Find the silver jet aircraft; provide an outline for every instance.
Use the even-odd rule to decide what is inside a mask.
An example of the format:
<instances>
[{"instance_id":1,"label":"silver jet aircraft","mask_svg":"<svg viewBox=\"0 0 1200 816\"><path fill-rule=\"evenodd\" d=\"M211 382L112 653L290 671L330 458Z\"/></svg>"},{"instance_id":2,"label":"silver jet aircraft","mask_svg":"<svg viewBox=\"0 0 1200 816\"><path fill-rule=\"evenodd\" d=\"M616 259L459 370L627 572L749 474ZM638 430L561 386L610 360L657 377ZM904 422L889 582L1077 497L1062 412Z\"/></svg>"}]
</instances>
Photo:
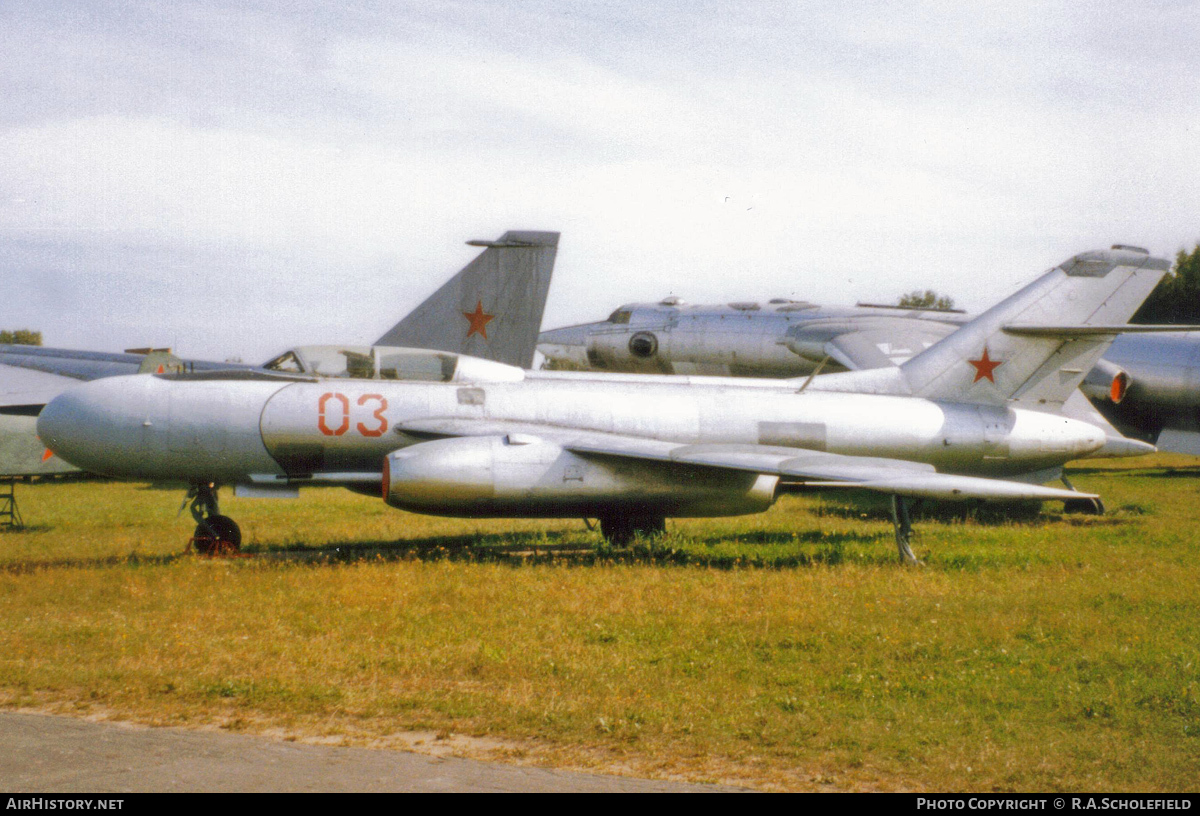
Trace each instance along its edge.
<instances>
[{"instance_id":1,"label":"silver jet aircraft","mask_svg":"<svg viewBox=\"0 0 1200 816\"><path fill-rule=\"evenodd\" d=\"M1097 496L1038 484L1059 477L1064 462L1099 453L1143 453L1150 445L1112 440L1094 425L1062 416L1061 407L1171 264L1126 248L1078 254L898 367L784 380L535 372L457 354L379 347L359 351L372 364L345 368L342 378L303 372L204 372L112 378L75 387L49 403L37 422L40 435L57 454L85 469L123 478L183 480L195 485L198 526L237 529L217 508L216 485L245 485L260 493L290 491L303 484L337 484L380 494L394 507L432 514L471 517L598 517L604 536L616 542L661 530L667 517L736 515L764 511L784 487L866 489L891 495L898 548L904 561L915 561L909 543L908 499L1097 500Z\"/></svg>"},{"instance_id":2,"label":"silver jet aircraft","mask_svg":"<svg viewBox=\"0 0 1200 816\"><path fill-rule=\"evenodd\" d=\"M819 369L826 372L867 369L901 364L953 332L973 318L962 311L863 304L852 307L833 307L781 298L763 302L746 301L723 304L689 304L674 296L655 303L631 303L620 306L606 320L545 331L539 337L538 350L553 367L610 372L722 375L752 377L799 377ZM1176 330L1156 336L1137 334L1120 336L1082 382L1081 390L1097 408L1090 406L1081 395L1073 395L1064 408L1068 416L1098 424L1113 438L1127 433L1169 451L1200 455L1200 333Z\"/></svg>"},{"instance_id":3,"label":"silver jet aircraft","mask_svg":"<svg viewBox=\"0 0 1200 816\"><path fill-rule=\"evenodd\" d=\"M508 231L495 241L468 241L485 250L376 341L376 345L399 345L461 353L522 367L531 366L554 264L559 232ZM201 372L262 369L256 366L177 358L167 349L132 349L124 353L115 353L0 344L0 476L44 475L79 470L53 454L36 437L35 420L45 404L63 391L83 381L139 373ZM333 375L355 365L371 365L370 359L334 350L331 356L307 358L301 348L267 363L272 369Z\"/></svg>"}]
</instances>

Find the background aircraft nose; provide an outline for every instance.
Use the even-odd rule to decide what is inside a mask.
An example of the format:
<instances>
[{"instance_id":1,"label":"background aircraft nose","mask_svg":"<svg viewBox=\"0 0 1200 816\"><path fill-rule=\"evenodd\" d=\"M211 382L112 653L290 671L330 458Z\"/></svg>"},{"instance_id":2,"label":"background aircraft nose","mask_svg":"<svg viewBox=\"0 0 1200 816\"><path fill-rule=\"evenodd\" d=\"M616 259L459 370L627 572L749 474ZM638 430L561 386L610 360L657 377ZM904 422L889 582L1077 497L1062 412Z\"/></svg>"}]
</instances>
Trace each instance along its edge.
<instances>
[{"instance_id":1,"label":"background aircraft nose","mask_svg":"<svg viewBox=\"0 0 1200 816\"><path fill-rule=\"evenodd\" d=\"M582 346L586 344L589 332L596 324L584 324L540 332L538 339L538 345L547 344L570 346Z\"/></svg>"},{"instance_id":2,"label":"background aircraft nose","mask_svg":"<svg viewBox=\"0 0 1200 816\"><path fill-rule=\"evenodd\" d=\"M569 367L585 368L588 366L587 351L588 336L593 329L601 324L592 323L555 329L543 332L539 335L537 349L553 367L565 364Z\"/></svg>"}]
</instances>

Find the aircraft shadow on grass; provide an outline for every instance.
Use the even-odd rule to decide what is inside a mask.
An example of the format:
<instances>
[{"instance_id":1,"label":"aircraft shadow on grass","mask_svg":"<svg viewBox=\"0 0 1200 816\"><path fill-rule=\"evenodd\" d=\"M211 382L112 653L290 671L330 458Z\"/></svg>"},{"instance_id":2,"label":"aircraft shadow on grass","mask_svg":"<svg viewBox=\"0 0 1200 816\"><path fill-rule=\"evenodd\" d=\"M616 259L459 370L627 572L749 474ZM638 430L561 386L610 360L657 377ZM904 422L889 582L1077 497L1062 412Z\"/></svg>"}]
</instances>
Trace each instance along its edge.
<instances>
[{"instance_id":1,"label":"aircraft shadow on grass","mask_svg":"<svg viewBox=\"0 0 1200 816\"><path fill-rule=\"evenodd\" d=\"M696 566L731 568L754 566L783 568L843 562L847 545L865 546L871 550L890 537L890 533L824 533L817 529L796 533L760 531L729 536L714 535L686 539L686 548L670 534L662 538L637 539L627 548L578 541L575 533L490 534L435 537L397 541L366 541L262 548L247 548L245 554L266 560L342 563L352 562L417 560L429 562L447 560L481 563L499 563L517 567L547 564L586 567L625 564ZM715 545L754 546L819 545L816 552L769 553L713 551ZM888 547L879 547L878 560L891 564L894 560Z\"/></svg>"},{"instance_id":2,"label":"aircraft shadow on grass","mask_svg":"<svg viewBox=\"0 0 1200 816\"><path fill-rule=\"evenodd\" d=\"M441 536L402 540L332 542L322 545L252 545L233 555L201 556L189 551L157 555L136 554L78 558L44 559L0 564L0 573L22 574L55 569L97 569L127 566L165 566L187 558L243 560L337 566L355 563L437 562L492 563L518 568L545 565L588 568L621 565L654 567L667 566L736 569L746 568L787 569L838 565L849 562L864 565L896 566L890 546L891 531L832 532L810 529L793 533L781 531L753 531L732 535L711 535L679 541L671 535L657 539L638 539L624 549L577 540L578 533L564 532ZM929 553L940 567L951 569L975 569L1028 559L1028 554L987 553ZM755 552L754 548L791 547L789 552ZM728 552L729 545L746 548L739 552Z\"/></svg>"},{"instance_id":3,"label":"aircraft shadow on grass","mask_svg":"<svg viewBox=\"0 0 1200 816\"><path fill-rule=\"evenodd\" d=\"M241 556L270 561L339 565L350 563L417 561L427 562L446 561L501 564L517 568L544 565L576 567L601 567L617 564L647 566L696 566L718 569L760 568L789 569L847 564L896 566L891 543L891 530L834 532L818 529L795 531L752 531L730 535L715 534L680 539L671 534L659 539L637 539L630 547L620 548L580 541L576 532L444 536L386 541L331 542L323 545L301 544L287 546L249 547ZM1041 559L1041 555L1024 552L928 553L941 568L973 569Z\"/></svg>"},{"instance_id":4,"label":"aircraft shadow on grass","mask_svg":"<svg viewBox=\"0 0 1200 816\"><path fill-rule=\"evenodd\" d=\"M918 502L909 510L914 522L929 522L950 524L971 522L983 526L1042 524L1055 520L1059 514L1047 510L1035 501L1009 504L947 503ZM863 501L843 504L823 504L811 511L818 517L891 523L892 518L889 503L867 496Z\"/></svg>"},{"instance_id":5,"label":"aircraft shadow on grass","mask_svg":"<svg viewBox=\"0 0 1200 816\"><path fill-rule=\"evenodd\" d=\"M103 556L87 558L68 558L31 560L0 563L0 573L13 574L24 574L56 569L89 569L135 565L153 566L169 564L187 556L186 552L162 555L146 555L138 554Z\"/></svg>"},{"instance_id":6,"label":"aircraft shadow on grass","mask_svg":"<svg viewBox=\"0 0 1200 816\"><path fill-rule=\"evenodd\" d=\"M34 524L32 525L20 525L4 526L0 527L0 535L11 533L26 533L47 532L54 529L53 525L43 524Z\"/></svg>"},{"instance_id":7,"label":"aircraft shadow on grass","mask_svg":"<svg viewBox=\"0 0 1200 816\"><path fill-rule=\"evenodd\" d=\"M1155 467L1119 469L1093 468L1071 468L1070 476L1096 475L1119 479L1140 478L1165 478L1172 479L1181 478L1194 479L1200 476L1200 465L1190 466Z\"/></svg>"}]
</instances>

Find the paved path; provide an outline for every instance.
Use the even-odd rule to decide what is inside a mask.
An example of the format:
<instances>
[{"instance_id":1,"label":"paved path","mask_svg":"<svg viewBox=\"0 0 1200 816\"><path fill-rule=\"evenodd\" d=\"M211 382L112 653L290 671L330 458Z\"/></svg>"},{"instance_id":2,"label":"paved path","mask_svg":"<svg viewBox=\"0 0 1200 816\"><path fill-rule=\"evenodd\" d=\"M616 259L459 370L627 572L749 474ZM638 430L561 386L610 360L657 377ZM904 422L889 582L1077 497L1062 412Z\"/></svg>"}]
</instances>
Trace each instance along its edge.
<instances>
[{"instance_id":1,"label":"paved path","mask_svg":"<svg viewBox=\"0 0 1200 816\"><path fill-rule=\"evenodd\" d=\"M713 791L719 788L567 772L455 758L437 758L410 752L298 744L242 735L107 723L36 714L0 712L0 790L25 793L114 792L289 792L312 791L343 792L541 792L658 792Z\"/></svg>"}]
</instances>

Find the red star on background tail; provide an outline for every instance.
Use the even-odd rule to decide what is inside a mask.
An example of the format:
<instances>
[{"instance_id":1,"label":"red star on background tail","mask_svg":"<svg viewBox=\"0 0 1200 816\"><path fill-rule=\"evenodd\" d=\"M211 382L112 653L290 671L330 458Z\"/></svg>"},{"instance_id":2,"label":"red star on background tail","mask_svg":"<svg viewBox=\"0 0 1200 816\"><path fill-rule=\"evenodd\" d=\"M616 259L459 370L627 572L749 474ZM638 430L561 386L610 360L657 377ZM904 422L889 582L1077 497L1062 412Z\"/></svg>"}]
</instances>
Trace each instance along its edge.
<instances>
[{"instance_id":1,"label":"red star on background tail","mask_svg":"<svg viewBox=\"0 0 1200 816\"><path fill-rule=\"evenodd\" d=\"M488 322L494 319L495 316L484 312L481 301L477 301L477 305L474 312L462 312L463 316L469 321L470 325L467 333L467 337L477 334L482 335L484 339L488 339L486 327Z\"/></svg>"},{"instance_id":2,"label":"red star on background tail","mask_svg":"<svg viewBox=\"0 0 1200 816\"><path fill-rule=\"evenodd\" d=\"M968 360L967 362L976 368L976 372L973 383L985 378L994 384L995 382L993 371L1004 362L990 359L986 345L979 360Z\"/></svg>"}]
</instances>

